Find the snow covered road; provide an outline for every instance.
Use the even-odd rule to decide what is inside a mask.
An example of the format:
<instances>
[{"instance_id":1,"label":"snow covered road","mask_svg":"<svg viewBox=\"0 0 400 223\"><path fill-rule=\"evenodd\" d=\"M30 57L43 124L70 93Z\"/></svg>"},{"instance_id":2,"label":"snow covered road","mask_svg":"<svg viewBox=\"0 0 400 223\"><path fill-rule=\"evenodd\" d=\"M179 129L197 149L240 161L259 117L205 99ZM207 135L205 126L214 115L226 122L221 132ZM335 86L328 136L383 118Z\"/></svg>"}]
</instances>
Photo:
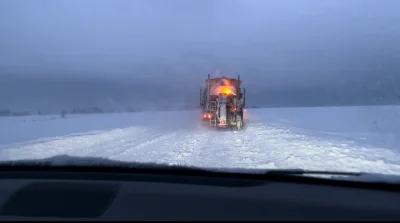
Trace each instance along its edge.
<instances>
[{"instance_id":1,"label":"snow covered road","mask_svg":"<svg viewBox=\"0 0 400 223\"><path fill-rule=\"evenodd\" d=\"M400 174L400 150L375 144L365 139L367 132L354 128L350 132L338 131L338 120L323 131L312 126L298 125L300 118L305 118L297 111L295 116L283 116L282 112L271 112L272 110L257 109L248 111L247 118L248 124L246 130L242 132L221 131L211 130L198 123L199 113L194 111L184 112L152 113L158 115L152 118L147 114L120 114L72 117L68 119L49 121L59 128L66 125L83 125L84 131L71 128L49 137L36 135L31 135L29 140L15 141L8 141L0 145L0 160L43 158L64 154L74 156L81 156L102 157L124 161L152 162L172 164L192 165L202 167L263 168L302 168L316 170L328 170L359 171L377 173ZM10 119L0 122L1 127L19 125L33 125L26 120L22 123ZM43 125L48 122L37 119L34 125ZM279 113L279 118L273 117ZM92 122L92 128L87 124ZM319 119L314 115L314 120ZM167 120L160 125L162 120ZM98 124L103 121L103 125ZM333 120L324 118L328 121Z\"/></svg>"}]
</instances>

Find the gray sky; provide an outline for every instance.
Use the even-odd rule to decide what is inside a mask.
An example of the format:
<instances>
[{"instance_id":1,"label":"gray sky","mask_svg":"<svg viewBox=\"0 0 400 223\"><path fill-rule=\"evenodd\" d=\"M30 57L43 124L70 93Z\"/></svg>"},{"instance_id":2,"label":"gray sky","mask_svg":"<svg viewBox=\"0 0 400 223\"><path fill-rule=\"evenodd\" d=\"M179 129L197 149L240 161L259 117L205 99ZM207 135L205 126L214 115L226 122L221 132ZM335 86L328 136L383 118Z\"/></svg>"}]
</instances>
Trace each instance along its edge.
<instances>
[{"instance_id":1,"label":"gray sky","mask_svg":"<svg viewBox=\"0 0 400 223\"><path fill-rule=\"evenodd\" d=\"M400 1L393 0L238 0L44 0L0 0L0 78L25 77L40 80L44 78L71 78L82 80L141 83L151 85L156 77L158 83L173 83L200 86L208 73L221 76L231 76L240 73L247 86L254 92L289 90L309 91L322 86L341 87L355 84L360 91L368 90L378 82L382 85L389 84L395 80L400 81L400 30L399 21ZM277 93L280 97L287 93Z\"/></svg>"}]
</instances>

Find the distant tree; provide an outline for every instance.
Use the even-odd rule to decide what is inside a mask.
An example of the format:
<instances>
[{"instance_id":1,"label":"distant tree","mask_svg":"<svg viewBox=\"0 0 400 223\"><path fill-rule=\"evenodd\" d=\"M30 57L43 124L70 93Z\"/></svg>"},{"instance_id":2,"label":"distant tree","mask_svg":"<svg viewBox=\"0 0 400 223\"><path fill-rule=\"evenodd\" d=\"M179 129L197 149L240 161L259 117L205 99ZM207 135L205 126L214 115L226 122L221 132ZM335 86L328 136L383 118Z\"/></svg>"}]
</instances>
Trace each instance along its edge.
<instances>
[{"instance_id":1,"label":"distant tree","mask_svg":"<svg viewBox=\"0 0 400 223\"><path fill-rule=\"evenodd\" d=\"M23 112L12 112L12 115L15 116L26 116L30 115L29 112L25 112L27 111Z\"/></svg>"},{"instance_id":2,"label":"distant tree","mask_svg":"<svg viewBox=\"0 0 400 223\"><path fill-rule=\"evenodd\" d=\"M60 114L60 118L65 118L67 113L65 110L62 110Z\"/></svg>"},{"instance_id":3,"label":"distant tree","mask_svg":"<svg viewBox=\"0 0 400 223\"><path fill-rule=\"evenodd\" d=\"M10 116L11 115L11 111L8 109L0 109L0 116Z\"/></svg>"},{"instance_id":4,"label":"distant tree","mask_svg":"<svg viewBox=\"0 0 400 223\"><path fill-rule=\"evenodd\" d=\"M89 113L104 113L104 111L100 108L96 106L92 107L90 110L89 108Z\"/></svg>"},{"instance_id":5,"label":"distant tree","mask_svg":"<svg viewBox=\"0 0 400 223\"><path fill-rule=\"evenodd\" d=\"M130 105L127 109L128 112L136 112L136 110L131 106Z\"/></svg>"}]
</instances>

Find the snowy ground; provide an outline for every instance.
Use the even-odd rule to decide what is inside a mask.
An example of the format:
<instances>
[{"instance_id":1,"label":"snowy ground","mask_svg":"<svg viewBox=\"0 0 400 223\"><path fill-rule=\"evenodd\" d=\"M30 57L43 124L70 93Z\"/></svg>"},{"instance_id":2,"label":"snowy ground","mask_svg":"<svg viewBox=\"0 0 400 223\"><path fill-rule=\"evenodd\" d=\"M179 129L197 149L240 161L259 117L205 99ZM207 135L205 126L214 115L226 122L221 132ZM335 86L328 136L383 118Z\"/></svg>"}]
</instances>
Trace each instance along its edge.
<instances>
[{"instance_id":1,"label":"snowy ground","mask_svg":"<svg viewBox=\"0 0 400 223\"><path fill-rule=\"evenodd\" d=\"M112 114L92 115L76 115L61 119L57 116L17 117L0 118L0 160L43 158L64 154L75 156L85 156L104 157L117 160L192 165L203 167L261 168L300 168L316 170L337 170L395 174L400 175L400 108L391 106L375 107L286 108L272 109L248 109L246 113L247 127L244 132L215 131L199 124L200 113L196 111Z\"/></svg>"}]
</instances>

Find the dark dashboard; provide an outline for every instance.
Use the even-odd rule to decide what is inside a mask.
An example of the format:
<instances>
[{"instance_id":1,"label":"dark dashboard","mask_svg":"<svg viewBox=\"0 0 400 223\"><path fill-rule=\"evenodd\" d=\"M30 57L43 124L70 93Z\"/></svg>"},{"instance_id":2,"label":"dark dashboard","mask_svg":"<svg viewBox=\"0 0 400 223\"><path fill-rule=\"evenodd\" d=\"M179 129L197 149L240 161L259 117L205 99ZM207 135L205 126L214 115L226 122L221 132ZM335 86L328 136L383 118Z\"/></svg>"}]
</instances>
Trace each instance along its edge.
<instances>
[{"instance_id":1,"label":"dark dashboard","mask_svg":"<svg viewBox=\"0 0 400 223\"><path fill-rule=\"evenodd\" d=\"M3 169L0 173L0 221L15 220L121 220L233 220L357 220L370 221L400 220L400 186L375 183L348 182L299 176L258 176L248 175L220 174L207 176L203 174L193 174L174 172L161 174L156 171L134 172L84 172L61 170L54 171L36 170L27 170L7 171Z\"/></svg>"}]
</instances>

